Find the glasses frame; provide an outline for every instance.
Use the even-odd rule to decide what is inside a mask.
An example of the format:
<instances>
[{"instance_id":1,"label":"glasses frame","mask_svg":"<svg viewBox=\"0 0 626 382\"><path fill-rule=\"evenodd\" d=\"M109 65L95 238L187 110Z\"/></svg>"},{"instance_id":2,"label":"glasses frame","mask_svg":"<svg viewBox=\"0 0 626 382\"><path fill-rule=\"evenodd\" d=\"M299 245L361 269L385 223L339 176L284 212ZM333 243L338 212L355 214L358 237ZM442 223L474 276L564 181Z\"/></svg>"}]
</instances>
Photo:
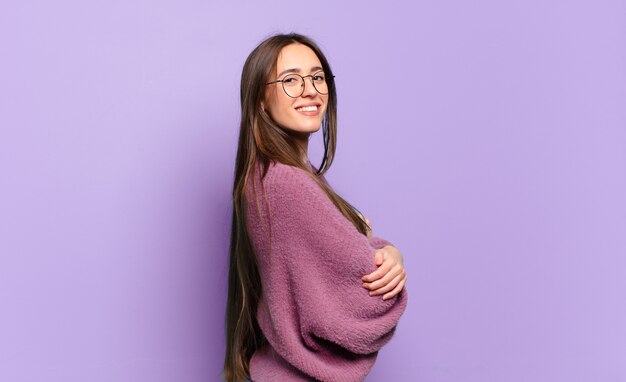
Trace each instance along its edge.
<instances>
[{"instance_id":1,"label":"glasses frame","mask_svg":"<svg viewBox=\"0 0 626 382\"><path fill-rule=\"evenodd\" d=\"M311 83L313 87L318 93L323 95L327 95L329 93L323 93L318 90L314 82L313 77L320 73L324 73L325 82L334 80L335 75L327 76L323 69L312 74L307 75L303 76L299 74L295 73L290 73L285 75L282 80L277 80L266 83L268 85L279 82L281 83L283 90L288 97L293 98L297 98L301 96L305 91L306 83L305 78L311 77ZM294 75L298 75L302 80L301 93L297 96L291 96L285 88L285 78Z\"/></svg>"}]
</instances>

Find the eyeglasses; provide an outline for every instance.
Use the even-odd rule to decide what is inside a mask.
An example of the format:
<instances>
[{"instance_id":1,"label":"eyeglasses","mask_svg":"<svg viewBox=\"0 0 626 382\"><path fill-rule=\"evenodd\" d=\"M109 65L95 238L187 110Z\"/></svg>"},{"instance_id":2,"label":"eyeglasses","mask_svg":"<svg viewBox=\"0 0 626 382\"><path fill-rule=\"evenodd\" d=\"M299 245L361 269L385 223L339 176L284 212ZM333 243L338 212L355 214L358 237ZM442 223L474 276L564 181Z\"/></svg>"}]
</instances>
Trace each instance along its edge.
<instances>
[{"instance_id":1,"label":"eyeglasses","mask_svg":"<svg viewBox=\"0 0 626 382\"><path fill-rule=\"evenodd\" d=\"M278 80L266 83L266 85L272 84L281 81L284 92L291 98L297 98L301 96L305 89L305 78L310 76L313 87L320 94L324 95L328 94L328 86L325 74L322 70L310 75L302 76L298 74L287 74L282 80ZM335 77L334 75L329 77L329 81Z\"/></svg>"}]
</instances>

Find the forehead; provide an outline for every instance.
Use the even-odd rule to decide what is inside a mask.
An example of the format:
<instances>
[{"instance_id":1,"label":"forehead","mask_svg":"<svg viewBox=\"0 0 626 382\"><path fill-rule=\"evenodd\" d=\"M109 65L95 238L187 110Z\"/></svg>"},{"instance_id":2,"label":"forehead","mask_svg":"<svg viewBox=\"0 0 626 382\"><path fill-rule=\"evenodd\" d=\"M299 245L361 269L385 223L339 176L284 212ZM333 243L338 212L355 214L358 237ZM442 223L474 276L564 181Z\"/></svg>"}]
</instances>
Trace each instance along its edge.
<instances>
[{"instance_id":1,"label":"forehead","mask_svg":"<svg viewBox=\"0 0 626 382\"><path fill-rule=\"evenodd\" d=\"M285 46L279 53L277 60L277 73L283 72L283 70L295 68L302 70L300 71L308 72L311 67L318 66L322 66L320 61L312 49L305 45L296 43Z\"/></svg>"}]
</instances>

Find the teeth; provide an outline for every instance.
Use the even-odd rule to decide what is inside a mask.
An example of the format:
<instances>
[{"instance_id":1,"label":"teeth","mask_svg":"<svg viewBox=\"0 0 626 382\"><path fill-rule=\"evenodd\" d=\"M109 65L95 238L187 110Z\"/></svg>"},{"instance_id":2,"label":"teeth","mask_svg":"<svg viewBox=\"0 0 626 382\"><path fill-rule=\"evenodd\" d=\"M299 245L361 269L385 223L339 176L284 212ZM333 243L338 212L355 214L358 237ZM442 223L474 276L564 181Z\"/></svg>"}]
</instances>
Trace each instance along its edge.
<instances>
[{"instance_id":1,"label":"teeth","mask_svg":"<svg viewBox=\"0 0 626 382\"><path fill-rule=\"evenodd\" d=\"M305 106L307 107L302 107L295 110L299 111L315 111L317 110L317 106Z\"/></svg>"}]
</instances>

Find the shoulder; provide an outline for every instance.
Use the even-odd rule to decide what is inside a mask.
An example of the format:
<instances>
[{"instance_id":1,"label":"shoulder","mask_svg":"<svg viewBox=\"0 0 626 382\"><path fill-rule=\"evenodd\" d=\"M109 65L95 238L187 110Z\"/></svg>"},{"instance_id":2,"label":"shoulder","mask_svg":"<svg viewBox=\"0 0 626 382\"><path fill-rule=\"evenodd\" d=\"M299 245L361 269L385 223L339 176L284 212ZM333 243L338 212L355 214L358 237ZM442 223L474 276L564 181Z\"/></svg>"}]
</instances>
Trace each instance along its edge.
<instances>
[{"instance_id":1,"label":"shoulder","mask_svg":"<svg viewBox=\"0 0 626 382\"><path fill-rule=\"evenodd\" d=\"M313 178L314 175L300 168L291 166L280 162L270 163L270 165L263 183L270 190L279 191L282 193L290 193L298 191L305 192L318 191L316 190L322 191Z\"/></svg>"},{"instance_id":2,"label":"shoulder","mask_svg":"<svg viewBox=\"0 0 626 382\"><path fill-rule=\"evenodd\" d=\"M277 162L271 164L263 181L263 188L270 207L273 211L277 210L284 211L289 214L306 211L309 213L321 213L329 209L335 208L330 198L315 179L315 175L312 173L300 168Z\"/></svg>"},{"instance_id":3,"label":"shoulder","mask_svg":"<svg viewBox=\"0 0 626 382\"><path fill-rule=\"evenodd\" d=\"M329 197L315 179L316 175L309 171L293 166L279 162L270 162L265 173L260 163L256 163L245 187L246 200L250 202L255 200L258 202L264 199L275 207L279 205L284 205L284 207L290 207L296 204L300 206L306 205L319 207L320 204L332 203Z\"/></svg>"}]
</instances>

